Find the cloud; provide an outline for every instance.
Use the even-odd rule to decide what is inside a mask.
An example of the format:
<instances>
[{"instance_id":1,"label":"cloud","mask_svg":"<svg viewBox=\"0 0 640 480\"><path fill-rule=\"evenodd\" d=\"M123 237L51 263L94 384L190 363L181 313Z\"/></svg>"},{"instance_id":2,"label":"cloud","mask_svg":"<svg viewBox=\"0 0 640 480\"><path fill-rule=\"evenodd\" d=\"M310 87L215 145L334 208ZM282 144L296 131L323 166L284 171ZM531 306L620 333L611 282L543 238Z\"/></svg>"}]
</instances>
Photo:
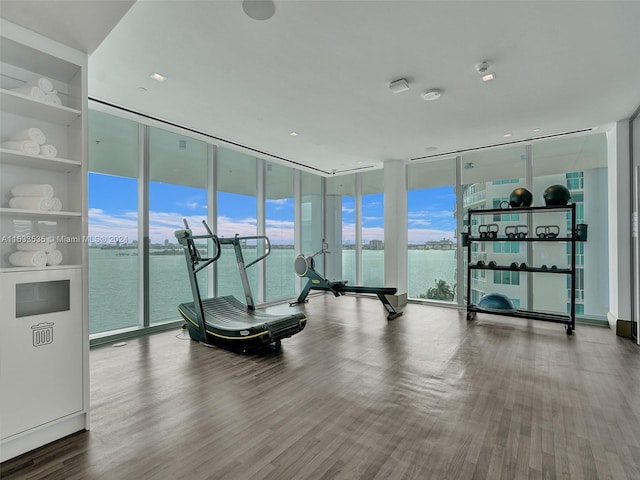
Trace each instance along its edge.
<instances>
[{"instance_id":1,"label":"cloud","mask_svg":"<svg viewBox=\"0 0 640 480\"><path fill-rule=\"evenodd\" d=\"M416 226L414 227L421 226L426 226L431 225L431 222L427 220L417 219L409 219L408 222L409 226Z\"/></svg>"},{"instance_id":2,"label":"cloud","mask_svg":"<svg viewBox=\"0 0 640 480\"><path fill-rule=\"evenodd\" d=\"M206 208L206 206L201 206L198 202L194 201L188 201L186 202L178 202L177 205L181 207L185 207L189 209L196 209L200 207L202 208L202 207Z\"/></svg>"},{"instance_id":3,"label":"cloud","mask_svg":"<svg viewBox=\"0 0 640 480\"><path fill-rule=\"evenodd\" d=\"M293 199L289 198L284 198L280 199L266 199L266 203L281 206L289 205L293 208Z\"/></svg>"}]
</instances>

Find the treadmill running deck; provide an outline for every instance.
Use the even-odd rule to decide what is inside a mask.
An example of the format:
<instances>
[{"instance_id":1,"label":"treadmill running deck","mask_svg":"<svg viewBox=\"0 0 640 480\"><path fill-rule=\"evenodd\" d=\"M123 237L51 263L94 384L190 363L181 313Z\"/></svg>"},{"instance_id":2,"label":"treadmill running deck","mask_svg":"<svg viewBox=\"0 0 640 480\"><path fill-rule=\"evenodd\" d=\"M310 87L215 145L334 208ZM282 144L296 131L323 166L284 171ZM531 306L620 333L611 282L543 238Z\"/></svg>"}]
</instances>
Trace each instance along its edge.
<instances>
[{"instance_id":1,"label":"treadmill running deck","mask_svg":"<svg viewBox=\"0 0 640 480\"><path fill-rule=\"evenodd\" d=\"M306 316L302 313L296 313L282 316L249 309L233 296L223 296L223 297L203 299L202 304L206 324L207 340L254 341L258 343L271 343L291 336L301 331L306 325ZM197 316L193 302L178 305L179 311L187 323L190 335L195 340L201 340Z\"/></svg>"}]
</instances>

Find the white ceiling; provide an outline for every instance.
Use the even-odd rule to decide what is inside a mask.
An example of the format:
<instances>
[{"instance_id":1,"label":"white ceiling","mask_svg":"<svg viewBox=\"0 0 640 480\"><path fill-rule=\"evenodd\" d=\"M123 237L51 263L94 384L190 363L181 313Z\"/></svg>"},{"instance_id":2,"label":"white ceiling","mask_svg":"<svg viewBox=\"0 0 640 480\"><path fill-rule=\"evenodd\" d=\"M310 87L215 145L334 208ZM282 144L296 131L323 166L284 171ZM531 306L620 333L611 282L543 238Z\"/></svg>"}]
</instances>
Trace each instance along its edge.
<instances>
[{"instance_id":1,"label":"white ceiling","mask_svg":"<svg viewBox=\"0 0 640 480\"><path fill-rule=\"evenodd\" d=\"M629 117L640 104L640 2L542 1L294 1L275 1L275 16L265 21L252 20L243 12L242 1L164 1L110 2L21 2L2 0L2 16L90 53L89 96L161 119L264 153L255 156L272 156L312 167L319 173L341 172L370 167L379 168L386 159L410 159L601 126ZM474 66L487 59L498 78L483 84ZM406 78L412 87L406 92L391 94L387 84L399 78ZM419 94L430 88L442 88L444 96L436 102L425 102ZM24 14L30 4L39 3L39 19ZM169 76L167 81L159 84L148 77L153 71ZM100 39L115 23L123 15L101 44Z\"/></svg>"}]
</instances>

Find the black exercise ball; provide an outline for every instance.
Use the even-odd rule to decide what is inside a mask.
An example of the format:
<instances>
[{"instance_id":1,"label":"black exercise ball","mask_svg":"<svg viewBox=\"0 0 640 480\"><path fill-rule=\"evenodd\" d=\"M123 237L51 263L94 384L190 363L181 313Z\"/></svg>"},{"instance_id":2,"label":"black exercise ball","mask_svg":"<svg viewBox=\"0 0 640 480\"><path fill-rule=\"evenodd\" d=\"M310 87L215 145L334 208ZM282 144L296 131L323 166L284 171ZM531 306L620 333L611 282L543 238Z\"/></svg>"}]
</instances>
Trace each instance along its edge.
<instances>
[{"instance_id":1,"label":"black exercise ball","mask_svg":"<svg viewBox=\"0 0 640 480\"><path fill-rule=\"evenodd\" d=\"M510 207L526 207L531 206L533 200L533 196L531 192L525 188L520 187L513 190L510 195L509 199L509 203Z\"/></svg>"},{"instance_id":2,"label":"black exercise ball","mask_svg":"<svg viewBox=\"0 0 640 480\"><path fill-rule=\"evenodd\" d=\"M567 187L563 185L551 185L544 190L543 197L546 206L559 206L566 205L569 201L571 197L570 193Z\"/></svg>"}]
</instances>

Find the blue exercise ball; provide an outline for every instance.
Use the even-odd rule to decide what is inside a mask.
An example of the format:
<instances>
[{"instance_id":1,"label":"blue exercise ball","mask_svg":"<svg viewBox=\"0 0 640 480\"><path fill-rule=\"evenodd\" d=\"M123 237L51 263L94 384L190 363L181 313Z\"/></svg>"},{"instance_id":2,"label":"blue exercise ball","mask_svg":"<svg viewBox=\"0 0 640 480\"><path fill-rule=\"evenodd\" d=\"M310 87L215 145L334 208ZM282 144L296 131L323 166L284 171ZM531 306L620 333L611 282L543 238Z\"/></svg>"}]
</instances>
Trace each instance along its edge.
<instances>
[{"instance_id":1,"label":"blue exercise ball","mask_svg":"<svg viewBox=\"0 0 640 480\"><path fill-rule=\"evenodd\" d=\"M558 206L567 205L571 197L570 192L566 186L562 185L551 185L544 190L543 197L546 206Z\"/></svg>"},{"instance_id":2,"label":"blue exercise ball","mask_svg":"<svg viewBox=\"0 0 640 480\"><path fill-rule=\"evenodd\" d=\"M478 303L478 307L482 308L483 310L499 312L513 312L517 309L514 304L510 298L503 294L499 293L490 293L485 295L480 299Z\"/></svg>"}]
</instances>

